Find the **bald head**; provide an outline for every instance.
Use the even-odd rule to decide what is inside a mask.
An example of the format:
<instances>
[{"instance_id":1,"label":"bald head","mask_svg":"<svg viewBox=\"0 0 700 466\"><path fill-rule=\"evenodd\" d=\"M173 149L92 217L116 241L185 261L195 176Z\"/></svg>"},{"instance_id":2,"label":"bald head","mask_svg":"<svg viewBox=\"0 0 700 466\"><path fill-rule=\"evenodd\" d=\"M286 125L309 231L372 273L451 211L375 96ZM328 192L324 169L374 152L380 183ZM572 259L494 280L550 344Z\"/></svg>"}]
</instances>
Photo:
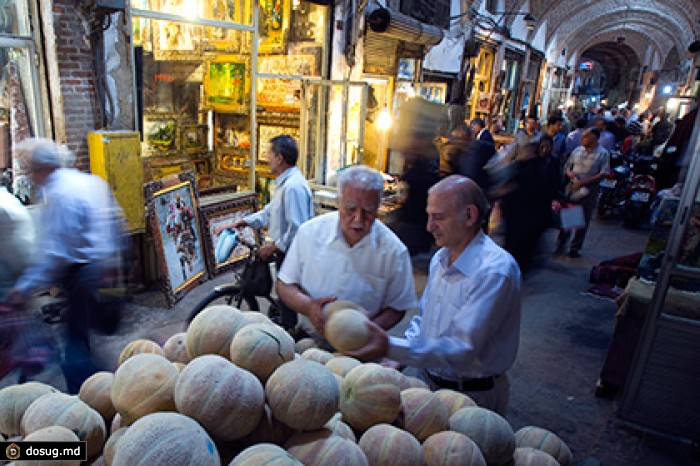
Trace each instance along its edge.
<instances>
[{"instance_id":1,"label":"bald head","mask_svg":"<svg viewBox=\"0 0 700 466\"><path fill-rule=\"evenodd\" d=\"M479 186L470 178L460 175L450 175L429 188L428 195L446 195L453 200L455 206L463 215L466 211L467 206L471 205L475 205L478 211L479 221L479 226L483 222L489 209L489 204L485 195Z\"/></svg>"}]
</instances>

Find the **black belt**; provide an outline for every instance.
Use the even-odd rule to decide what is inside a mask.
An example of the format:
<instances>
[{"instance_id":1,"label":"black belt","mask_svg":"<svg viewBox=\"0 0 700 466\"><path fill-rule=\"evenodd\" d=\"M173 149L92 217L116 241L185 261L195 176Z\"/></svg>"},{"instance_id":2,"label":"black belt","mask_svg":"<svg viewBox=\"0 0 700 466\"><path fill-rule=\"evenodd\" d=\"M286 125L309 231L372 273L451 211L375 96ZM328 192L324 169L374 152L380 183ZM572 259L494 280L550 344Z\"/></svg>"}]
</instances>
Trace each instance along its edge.
<instances>
[{"instance_id":1,"label":"black belt","mask_svg":"<svg viewBox=\"0 0 700 466\"><path fill-rule=\"evenodd\" d=\"M436 385L440 387L457 391L485 391L493 389L495 385L495 380L500 376L492 376L481 378L458 380L445 379L432 374L427 371L425 371L428 378Z\"/></svg>"}]
</instances>

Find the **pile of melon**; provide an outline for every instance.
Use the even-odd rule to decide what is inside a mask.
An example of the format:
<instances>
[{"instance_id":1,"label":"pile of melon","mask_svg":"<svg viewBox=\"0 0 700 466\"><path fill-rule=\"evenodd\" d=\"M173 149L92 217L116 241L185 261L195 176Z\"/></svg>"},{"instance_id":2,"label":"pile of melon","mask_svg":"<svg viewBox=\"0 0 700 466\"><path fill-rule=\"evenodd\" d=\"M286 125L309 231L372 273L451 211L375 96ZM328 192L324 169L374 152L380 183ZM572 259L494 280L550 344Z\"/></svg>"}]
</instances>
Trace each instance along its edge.
<instances>
[{"instance_id":1,"label":"pile of melon","mask_svg":"<svg viewBox=\"0 0 700 466\"><path fill-rule=\"evenodd\" d=\"M451 390L430 391L421 380L373 363L366 363L314 347L311 341L294 342L291 336L260 314L252 316L233 307L218 305L203 310L191 323L186 332L174 335L162 345L148 340L131 341L120 354L115 372L99 372L85 381L78 396L68 396L47 385L31 382L0 389L0 435L15 440L86 440L89 460L117 466L150 465L329 465L333 466L384 465L515 465L570 466L573 457L567 445L551 431L533 426L514 431L506 420L494 412L476 406L468 396Z\"/></svg>"}]
</instances>

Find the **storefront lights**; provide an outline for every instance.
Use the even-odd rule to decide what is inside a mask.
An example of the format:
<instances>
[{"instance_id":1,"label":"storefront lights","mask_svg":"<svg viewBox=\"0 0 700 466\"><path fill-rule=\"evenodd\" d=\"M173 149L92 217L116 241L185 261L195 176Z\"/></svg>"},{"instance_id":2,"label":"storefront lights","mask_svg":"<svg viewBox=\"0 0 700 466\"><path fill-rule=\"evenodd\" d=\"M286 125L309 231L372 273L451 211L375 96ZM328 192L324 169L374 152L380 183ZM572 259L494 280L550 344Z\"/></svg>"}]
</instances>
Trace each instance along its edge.
<instances>
[{"instance_id":1,"label":"storefront lights","mask_svg":"<svg viewBox=\"0 0 700 466\"><path fill-rule=\"evenodd\" d=\"M388 109L382 109L377 118L376 123L377 129L380 131L387 131L391 126L393 122L392 118Z\"/></svg>"},{"instance_id":2,"label":"storefront lights","mask_svg":"<svg viewBox=\"0 0 700 466\"><path fill-rule=\"evenodd\" d=\"M184 0L182 8L182 12L183 16L190 18L194 18L199 16L198 5L197 0Z\"/></svg>"},{"instance_id":3,"label":"storefront lights","mask_svg":"<svg viewBox=\"0 0 700 466\"><path fill-rule=\"evenodd\" d=\"M673 91L673 86L669 84L666 84L662 89L662 93L665 95L670 95Z\"/></svg>"}]
</instances>

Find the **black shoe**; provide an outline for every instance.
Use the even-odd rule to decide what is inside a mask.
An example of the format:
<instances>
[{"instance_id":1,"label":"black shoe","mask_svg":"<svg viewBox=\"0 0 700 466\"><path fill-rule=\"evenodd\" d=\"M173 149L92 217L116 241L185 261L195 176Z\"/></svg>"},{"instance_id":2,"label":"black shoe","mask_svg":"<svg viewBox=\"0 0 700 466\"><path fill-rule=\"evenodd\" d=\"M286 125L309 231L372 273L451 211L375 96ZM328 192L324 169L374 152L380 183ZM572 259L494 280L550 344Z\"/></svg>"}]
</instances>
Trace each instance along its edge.
<instances>
[{"instance_id":1,"label":"black shoe","mask_svg":"<svg viewBox=\"0 0 700 466\"><path fill-rule=\"evenodd\" d=\"M571 250L570 252L569 250L568 257L571 258L580 258L581 256L581 254L579 252L575 250Z\"/></svg>"}]
</instances>

